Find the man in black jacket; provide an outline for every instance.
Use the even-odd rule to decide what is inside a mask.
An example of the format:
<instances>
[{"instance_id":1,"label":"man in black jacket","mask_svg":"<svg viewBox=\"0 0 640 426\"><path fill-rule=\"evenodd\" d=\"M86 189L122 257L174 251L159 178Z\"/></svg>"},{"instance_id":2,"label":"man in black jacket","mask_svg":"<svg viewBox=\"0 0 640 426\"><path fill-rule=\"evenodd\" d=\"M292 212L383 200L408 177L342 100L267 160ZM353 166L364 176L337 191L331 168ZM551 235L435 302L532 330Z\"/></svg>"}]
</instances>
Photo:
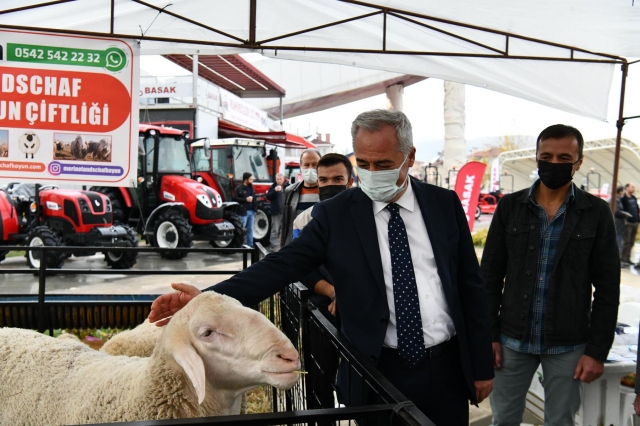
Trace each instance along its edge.
<instances>
[{"instance_id":1,"label":"man in black jacket","mask_svg":"<svg viewBox=\"0 0 640 426\"><path fill-rule=\"evenodd\" d=\"M409 170L415 160L411 126L406 116L399 111L376 110L360 114L351 127L360 185L317 204L313 211L313 219L305 227L298 238L230 279L208 289L236 298L246 305L252 305L274 294L324 263L334 282L341 333L409 399L437 425L468 426L469 400L474 404L484 399L491 390L493 375L490 330L485 294L467 221L459 199L455 192L422 183L409 177ZM173 314L201 291L192 286L174 285L179 292L163 295L154 302L149 320L154 322ZM361 378L349 373L347 362L341 364L338 376L338 391L347 405L358 405L368 402Z\"/></svg>"},{"instance_id":2,"label":"man in black jacket","mask_svg":"<svg viewBox=\"0 0 640 426\"><path fill-rule=\"evenodd\" d=\"M240 204L240 214L246 233L247 243L249 247L253 247L253 233L255 205L253 182L253 175L246 171L243 175L243 182L234 189L233 200Z\"/></svg>"},{"instance_id":3,"label":"man in black jacket","mask_svg":"<svg viewBox=\"0 0 640 426\"><path fill-rule=\"evenodd\" d=\"M282 221L282 213L284 206L284 199L283 195L285 190L285 177L282 173L276 174L275 181L268 190L266 197L270 202L271 233L270 236L270 251L278 251L280 247L280 237Z\"/></svg>"},{"instance_id":4,"label":"man in black jacket","mask_svg":"<svg viewBox=\"0 0 640 426\"><path fill-rule=\"evenodd\" d=\"M619 186L616 191L616 204L614 218L617 236L618 247L620 251L621 259L625 259L622 256L622 247L623 239L625 234L626 226L626 222L632 215L624 210L624 206L622 202L622 198L625 191L623 186ZM630 263L626 263L623 261L621 261L621 267L628 267Z\"/></svg>"},{"instance_id":5,"label":"man in black jacket","mask_svg":"<svg viewBox=\"0 0 640 426\"><path fill-rule=\"evenodd\" d=\"M632 182L625 185L625 192L621 200L624 211L629 214L625 223L625 228L622 241L621 258L623 266L628 266L632 263L630 258L633 247L635 243L636 236L640 219L639 214L639 209L636 197L634 196L635 190L635 186Z\"/></svg>"},{"instance_id":6,"label":"man in black jacket","mask_svg":"<svg viewBox=\"0 0 640 426\"><path fill-rule=\"evenodd\" d=\"M519 425L522 421L527 390L540 363L543 367L545 396L545 425L573 425L575 415L580 405L581 382L590 383L603 373L603 365L613 341L619 300L620 270L615 228L610 208L606 202L575 187L571 179L582 163L583 137L577 129L563 125L554 125L544 130L537 139L538 179L531 187L506 196L500 201L491 224L481 263L483 276L488 294L496 375L491 402L494 426Z\"/></svg>"}]
</instances>

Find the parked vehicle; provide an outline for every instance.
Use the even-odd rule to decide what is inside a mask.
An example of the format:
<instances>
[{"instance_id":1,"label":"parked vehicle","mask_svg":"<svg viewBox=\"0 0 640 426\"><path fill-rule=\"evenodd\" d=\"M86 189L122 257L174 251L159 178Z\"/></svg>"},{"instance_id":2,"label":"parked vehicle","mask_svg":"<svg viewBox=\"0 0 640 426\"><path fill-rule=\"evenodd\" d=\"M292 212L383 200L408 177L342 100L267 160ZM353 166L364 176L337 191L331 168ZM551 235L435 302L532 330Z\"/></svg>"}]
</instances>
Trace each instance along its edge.
<instances>
[{"instance_id":1,"label":"parked vehicle","mask_svg":"<svg viewBox=\"0 0 640 426\"><path fill-rule=\"evenodd\" d=\"M475 217L478 219L480 218L482 214L494 214L498 203L504 194L500 191L496 191L488 193L480 193L479 198L478 204Z\"/></svg>"},{"instance_id":2,"label":"parked vehicle","mask_svg":"<svg viewBox=\"0 0 640 426\"><path fill-rule=\"evenodd\" d=\"M270 239L270 205L266 197L267 192L273 182L272 177L273 171L269 170L265 142L261 140L230 138L210 141L210 155L208 159L205 153L205 144L202 140L191 145L196 175L207 185L215 190L221 195L223 202L231 201L235 187L241 183L243 172L252 172L254 179L253 185L256 196L256 205L253 230L254 240L266 246Z\"/></svg>"},{"instance_id":3,"label":"parked vehicle","mask_svg":"<svg viewBox=\"0 0 640 426\"><path fill-rule=\"evenodd\" d=\"M293 184L301 180L302 180L302 175L300 166L299 162L286 162L285 165L285 173L284 171L285 179L291 184Z\"/></svg>"},{"instance_id":4,"label":"parked vehicle","mask_svg":"<svg viewBox=\"0 0 640 426\"><path fill-rule=\"evenodd\" d=\"M39 188L34 184L20 183L10 185L9 189L0 191L0 245L53 246L73 246L104 247L105 260L110 267L117 269L128 269L136 264L138 253L131 251L105 250L120 247L138 247L137 233L129 227L122 225L113 225L112 205L107 197L97 192L65 189L50 186ZM46 265L50 268L61 268L68 254L57 252L47 254ZM28 251L26 255L28 265L33 268L40 268L41 257L39 251ZM91 256L96 252L84 250L73 252L74 257ZM0 261L5 259L7 252L0 250Z\"/></svg>"},{"instance_id":5,"label":"parked vehicle","mask_svg":"<svg viewBox=\"0 0 640 426\"><path fill-rule=\"evenodd\" d=\"M237 207L237 203L223 203L219 193L215 190L195 180L189 150L189 141L181 130L165 127L141 124L139 128L138 183L137 188L120 188L96 187L92 189L108 196L112 204L115 221L127 224L141 233L152 246L162 248L190 248L194 241L208 241L216 247L241 247L244 239L241 223L239 216L233 213ZM169 259L177 259L185 257L187 253L163 253L162 257Z\"/></svg>"}]
</instances>

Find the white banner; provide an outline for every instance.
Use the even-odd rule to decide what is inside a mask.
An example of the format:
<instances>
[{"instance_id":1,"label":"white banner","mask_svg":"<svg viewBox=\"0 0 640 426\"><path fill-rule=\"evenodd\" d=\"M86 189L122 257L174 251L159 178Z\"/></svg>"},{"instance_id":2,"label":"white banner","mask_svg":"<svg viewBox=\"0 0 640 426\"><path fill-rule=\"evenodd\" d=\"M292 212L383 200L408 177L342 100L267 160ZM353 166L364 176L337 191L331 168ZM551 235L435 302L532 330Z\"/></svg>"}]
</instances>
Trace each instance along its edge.
<instances>
[{"instance_id":1,"label":"white banner","mask_svg":"<svg viewBox=\"0 0 640 426\"><path fill-rule=\"evenodd\" d=\"M491 173L490 192L497 191L500 189L500 166L498 158L497 158L495 159L494 159L491 165Z\"/></svg>"},{"instance_id":2,"label":"white banner","mask_svg":"<svg viewBox=\"0 0 640 426\"><path fill-rule=\"evenodd\" d=\"M79 37L66 35L0 30L2 47L5 53L4 61L0 61L0 178L5 181L28 181L36 183L71 183L83 185L136 186L136 166L137 162L139 73L137 60L139 52L138 44L114 39Z\"/></svg>"},{"instance_id":3,"label":"white banner","mask_svg":"<svg viewBox=\"0 0 640 426\"><path fill-rule=\"evenodd\" d=\"M231 122L235 123L253 130L262 131L269 131L268 122L268 117L266 112L248 103L240 98L225 90L220 88L221 111L224 119Z\"/></svg>"},{"instance_id":4,"label":"white banner","mask_svg":"<svg viewBox=\"0 0 640 426\"><path fill-rule=\"evenodd\" d=\"M198 101L198 106L202 106L214 111L219 112L221 111L220 103L220 89L217 85L212 84L205 80L198 78L198 91L197 95Z\"/></svg>"}]
</instances>

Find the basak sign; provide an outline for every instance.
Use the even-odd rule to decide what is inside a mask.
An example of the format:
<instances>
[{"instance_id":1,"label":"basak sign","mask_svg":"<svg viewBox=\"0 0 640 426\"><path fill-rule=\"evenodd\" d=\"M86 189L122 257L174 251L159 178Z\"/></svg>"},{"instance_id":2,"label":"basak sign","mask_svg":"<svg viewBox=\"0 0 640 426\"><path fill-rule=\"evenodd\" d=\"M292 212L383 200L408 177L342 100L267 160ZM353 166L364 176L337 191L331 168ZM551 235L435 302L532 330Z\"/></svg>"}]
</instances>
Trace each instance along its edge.
<instances>
[{"instance_id":1,"label":"basak sign","mask_svg":"<svg viewBox=\"0 0 640 426\"><path fill-rule=\"evenodd\" d=\"M459 196L470 230L473 231L476 209L477 209L481 186L486 167L486 164L479 162L469 162L464 165L457 174L456 180L455 193Z\"/></svg>"},{"instance_id":2,"label":"basak sign","mask_svg":"<svg viewBox=\"0 0 640 426\"><path fill-rule=\"evenodd\" d=\"M5 55L0 61L0 179L43 183L67 182L82 185L103 185L136 186L137 129L137 109L139 92L137 63L138 53L137 46L122 40L0 30L0 43Z\"/></svg>"},{"instance_id":3,"label":"basak sign","mask_svg":"<svg viewBox=\"0 0 640 426\"><path fill-rule=\"evenodd\" d=\"M148 84L140 84L139 94L140 98L145 98L172 97L179 98L192 96L192 85L188 83L170 83Z\"/></svg>"}]
</instances>

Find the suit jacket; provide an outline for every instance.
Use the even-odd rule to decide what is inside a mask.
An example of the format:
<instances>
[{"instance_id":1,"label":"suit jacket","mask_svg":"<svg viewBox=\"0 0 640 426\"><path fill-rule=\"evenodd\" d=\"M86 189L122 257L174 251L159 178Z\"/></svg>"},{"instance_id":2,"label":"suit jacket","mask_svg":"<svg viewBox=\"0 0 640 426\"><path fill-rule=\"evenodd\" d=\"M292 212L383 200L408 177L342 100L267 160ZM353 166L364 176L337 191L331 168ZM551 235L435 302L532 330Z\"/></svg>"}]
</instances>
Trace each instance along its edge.
<instances>
[{"instance_id":1,"label":"suit jacket","mask_svg":"<svg viewBox=\"0 0 640 426\"><path fill-rule=\"evenodd\" d=\"M380 356L389 320L389 311L373 212L372 201L357 187L316 205L313 212L314 219L304 229L299 237L286 246L228 280L208 289L236 298L246 305L253 305L274 294L319 266L324 264L332 277L336 292L338 313L341 320L340 330L360 352L375 363ZM458 197L454 192L412 180L413 189L422 213L433 249L444 293L459 341L461 366L469 389L469 399L475 403L474 380L491 380L494 374L487 300L466 218Z\"/></svg>"}]
</instances>

